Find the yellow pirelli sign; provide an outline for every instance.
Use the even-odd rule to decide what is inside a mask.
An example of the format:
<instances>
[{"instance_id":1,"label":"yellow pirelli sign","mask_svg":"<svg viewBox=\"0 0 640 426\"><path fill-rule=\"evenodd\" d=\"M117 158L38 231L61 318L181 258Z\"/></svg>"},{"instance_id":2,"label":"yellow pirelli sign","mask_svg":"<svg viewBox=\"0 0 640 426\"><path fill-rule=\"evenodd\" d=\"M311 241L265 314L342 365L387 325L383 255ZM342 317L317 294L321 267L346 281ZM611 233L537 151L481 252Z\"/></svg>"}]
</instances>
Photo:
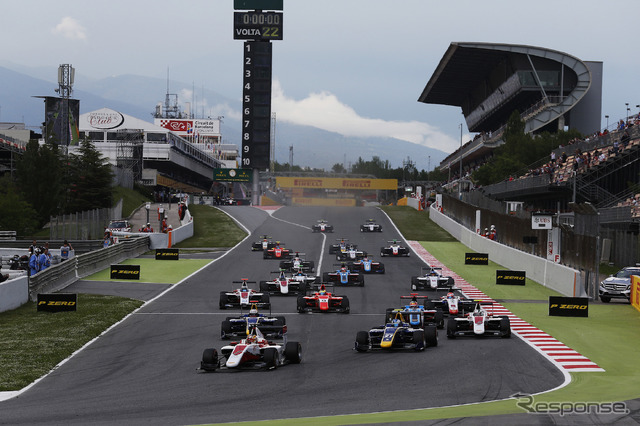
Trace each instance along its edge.
<instances>
[{"instance_id":1,"label":"yellow pirelli sign","mask_svg":"<svg viewBox=\"0 0 640 426\"><path fill-rule=\"evenodd\" d=\"M640 277L633 275L631 277L631 303L636 309L640 311Z\"/></svg>"},{"instance_id":2,"label":"yellow pirelli sign","mask_svg":"<svg viewBox=\"0 0 640 426\"><path fill-rule=\"evenodd\" d=\"M346 178L332 178L310 177L276 177L276 185L281 188L298 188L302 189L307 188L330 189L365 190L397 190L397 179L368 179Z\"/></svg>"},{"instance_id":3,"label":"yellow pirelli sign","mask_svg":"<svg viewBox=\"0 0 640 426\"><path fill-rule=\"evenodd\" d=\"M293 197L291 201L292 205L303 206L333 206L352 207L356 206L355 199L341 198L313 198Z\"/></svg>"}]
</instances>

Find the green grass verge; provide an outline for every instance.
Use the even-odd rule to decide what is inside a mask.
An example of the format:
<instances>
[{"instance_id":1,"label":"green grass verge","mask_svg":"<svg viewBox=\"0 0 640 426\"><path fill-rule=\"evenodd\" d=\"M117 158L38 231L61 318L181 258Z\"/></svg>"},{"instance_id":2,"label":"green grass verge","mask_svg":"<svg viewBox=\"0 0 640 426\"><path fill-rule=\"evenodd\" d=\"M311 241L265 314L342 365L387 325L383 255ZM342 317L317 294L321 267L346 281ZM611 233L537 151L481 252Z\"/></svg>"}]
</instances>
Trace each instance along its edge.
<instances>
[{"instance_id":1,"label":"green grass verge","mask_svg":"<svg viewBox=\"0 0 640 426\"><path fill-rule=\"evenodd\" d=\"M175 248L203 248L232 247L247 236L246 232L239 228L233 220L225 213L215 208L209 206L191 204L189 208L191 215L197 218L194 222L194 236L173 246Z\"/></svg>"},{"instance_id":2,"label":"green grass verge","mask_svg":"<svg viewBox=\"0 0 640 426\"><path fill-rule=\"evenodd\" d=\"M101 334L107 328L141 305L141 301L108 296L79 294L78 299L78 310L74 312L49 313L36 311L36 303L30 302L17 309L0 314L1 329L0 334L0 391L19 390L50 371L56 365L90 340Z\"/></svg>"},{"instance_id":3,"label":"green grass verge","mask_svg":"<svg viewBox=\"0 0 640 426\"><path fill-rule=\"evenodd\" d=\"M151 200L139 192L134 190L118 186L113 189L113 197L114 203L121 199L123 200L122 214L123 218L130 217L141 204L152 201Z\"/></svg>"},{"instance_id":4,"label":"green grass verge","mask_svg":"<svg viewBox=\"0 0 640 426\"><path fill-rule=\"evenodd\" d=\"M444 241L455 242L457 240L447 232L429 219L429 216L423 211L418 211L410 207L402 206L382 206L381 208L393 221L403 235L410 240L423 241Z\"/></svg>"},{"instance_id":5,"label":"green grass verge","mask_svg":"<svg viewBox=\"0 0 640 426\"><path fill-rule=\"evenodd\" d=\"M121 264L130 265L140 265L140 280L122 280L110 279L110 272L109 268L103 270L82 279L93 281L116 281L136 283L141 282L165 284L175 284L185 277L207 265L212 260L204 259L189 259L169 260L156 260L152 258L136 258L124 260Z\"/></svg>"}]
</instances>

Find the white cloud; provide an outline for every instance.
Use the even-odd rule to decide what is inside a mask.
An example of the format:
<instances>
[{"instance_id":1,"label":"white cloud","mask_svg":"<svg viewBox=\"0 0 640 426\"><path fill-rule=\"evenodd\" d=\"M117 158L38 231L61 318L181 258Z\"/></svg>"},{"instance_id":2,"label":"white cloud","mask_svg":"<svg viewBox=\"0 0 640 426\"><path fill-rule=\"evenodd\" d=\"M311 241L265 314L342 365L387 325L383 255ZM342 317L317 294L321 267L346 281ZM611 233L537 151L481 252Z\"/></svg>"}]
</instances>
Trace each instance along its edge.
<instances>
[{"instance_id":1,"label":"white cloud","mask_svg":"<svg viewBox=\"0 0 640 426\"><path fill-rule=\"evenodd\" d=\"M277 119L300 125L310 126L352 137L390 137L441 150L447 152L452 152L460 143L428 123L416 121L388 121L360 116L354 109L343 103L334 95L328 92L312 93L302 100L294 100L286 96L278 80L274 80L272 90L272 111L277 113Z\"/></svg>"},{"instance_id":2,"label":"white cloud","mask_svg":"<svg viewBox=\"0 0 640 426\"><path fill-rule=\"evenodd\" d=\"M66 38L74 40L86 40L87 38L86 30L78 21L71 17L64 17L56 26L52 31L52 33L57 35L61 35Z\"/></svg>"}]
</instances>

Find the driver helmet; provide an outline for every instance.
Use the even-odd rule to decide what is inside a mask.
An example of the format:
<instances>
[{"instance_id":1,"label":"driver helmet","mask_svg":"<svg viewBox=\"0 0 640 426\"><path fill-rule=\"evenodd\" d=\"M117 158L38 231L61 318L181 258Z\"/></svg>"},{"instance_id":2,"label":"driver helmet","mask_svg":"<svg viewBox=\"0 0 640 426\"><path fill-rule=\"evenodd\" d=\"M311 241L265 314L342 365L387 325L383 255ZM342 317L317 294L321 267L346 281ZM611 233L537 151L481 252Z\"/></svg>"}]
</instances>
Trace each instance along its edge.
<instances>
[{"instance_id":1,"label":"driver helmet","mask_svg":"<svg viewBox=\"0 0 640 426\"><path fill-rule=\"evenodd\" d=\"M418 302L416 302L418 301L414 299L410 301L409 306L413 308L415 308L419 306Z\"/></svg>"},{"instance_id":2,"label":"driver helmet","mask_svg":"<svg viewBox=\"0 0 640 426\"><path fill-rule=\"evenodd\" d=\"M454 293L452 292L448 292L447 294L447 298L450 299L454 297Z\"/></svg>"},{"instance_id":3,"label":"driver helmet","mask_svg":"<svg viewBox=\"0 0 640 426\"><path fill-rule=\"evenodd\" d=\"M250 310L249 315L254 317L258 315L258 311L255 307L251 309Z\"/></svg>"},{"instance_id":4,"label":"driver helmet","mask_svg":"<svg viewBox=\"0 0 640 426\"><path fill-rule=\"evenodd\" d=\"M491 230L494 230L495 229L495 225L491 225Z\"/></svg>"},{"instance_id":5,"label":"driver helmet","mask_svg":"<svg viewBox=\"0 0 640 426\"><path fill-rule=\"evenodd\" d=\"M397 318L393 319L392 322L393 326L397 327L401 325L401 320Z\"/></svg>"}]
</instances>

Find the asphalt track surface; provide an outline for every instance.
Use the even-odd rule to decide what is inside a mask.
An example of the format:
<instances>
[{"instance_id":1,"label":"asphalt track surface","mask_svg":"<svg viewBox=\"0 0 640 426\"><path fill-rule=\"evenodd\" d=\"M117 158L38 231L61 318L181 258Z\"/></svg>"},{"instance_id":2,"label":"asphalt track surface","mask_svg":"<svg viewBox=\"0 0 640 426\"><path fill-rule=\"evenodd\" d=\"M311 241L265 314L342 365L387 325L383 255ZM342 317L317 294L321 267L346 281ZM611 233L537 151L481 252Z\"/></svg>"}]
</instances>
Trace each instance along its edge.
<instances>
[{"instance_id":1,"label":"asphalt track surface","mask_svg":"<svg viewBox=\"0 0 640 426\"><path fill-rule=\"evenodd\" d=\"M506 398L518 392L531 394L555 388L563 383L564 377L552 364L519 339L471 338L446 339L444 331L439 331L439 346L422 351L356 353L353 349L356 332L381 324L386 308L400 305L399 296L409 294L410 276L419 274L423 262L414 255L407 258L379 258L379 248L400 235L381 211L375 208L329 208L285 207L270 215L254 207L236 206L223 208L248 228L253 234L238 246L139 310L17 397L0 403L0 424L23 425L43 424L52 425L104 424L153 425L194 424L318 416L446 406ZM278 267L278 260L263 260L261 252L251 252L250 244L265 233L323 266L316 274L334 269L335 257L328 255L328 244L343 236L385 263L386 275L366 276L365 287L341 288L336 292L348 295L351 302L351 314L297 314L295 297L272 296L272 313L286 316L290 340L301 342L303 350L303 363L296 365L285 365L275 371L224 371L205 373L197 371L203 350L208 347L220 348L226 343L219 338L221 320L238 311L218 309L219 292L235 287L232 281L247 278L256 282L270 278ZM319 219L326 219L335 226L334 234L313 234L309 227ZM383 233L360 233L359 224L372 217L384 226ZM141 293L132 282L133 294ZM127 293L118 287L118 294Z\"/></svg>"}]
</instances>

